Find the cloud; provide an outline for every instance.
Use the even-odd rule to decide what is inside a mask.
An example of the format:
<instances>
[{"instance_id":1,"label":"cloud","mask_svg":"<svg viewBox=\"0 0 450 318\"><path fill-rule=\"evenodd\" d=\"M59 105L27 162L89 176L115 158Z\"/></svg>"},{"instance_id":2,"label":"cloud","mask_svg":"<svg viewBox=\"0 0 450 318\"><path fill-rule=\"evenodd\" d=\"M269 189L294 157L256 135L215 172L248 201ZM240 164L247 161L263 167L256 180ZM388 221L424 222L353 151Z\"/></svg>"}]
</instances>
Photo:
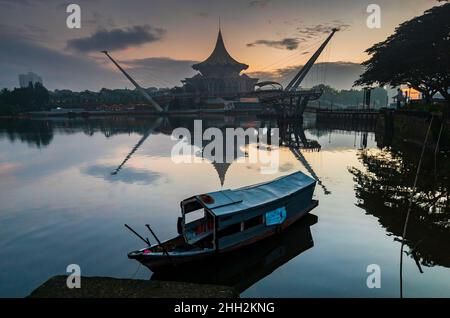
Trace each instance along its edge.
<instances>
[{"instance_id":1,"label":"cloud","mask_svg":"<svg viewBox=\"0 0 450 318\"><path fill-rule=\"evenodd\" d=\"M111 173L118 167L106 165L93 165L83 168L82 171L83 173L90 176L103 179L106 181L113 183L116 182L121 182L129 184L137 184L146 185L151 184L155 182L161 178L161 174L156 172L145 170L141 170L129 167L124 167L119 173L112 175Z\"/></svg>"},{"instance_id":2,"label":"cloud","mask_svg":"<svg viewBox=\"0 0 450 318\"><path fill-rule=\"evenodd\" d=\"M267 5L272 1L270 0L253 0L248 3L248 7L255 8L263 8L267 7Z\"/></svg>"},{"instance_id":3,"label":"cloud","mask_svg":"<svg viewBox=\"0 0 450 318\"><path fill-rule=\"evenodd\" d=\"M200 11L202 12L195 12L195 15L203 18L208 18L209 16L210 15L206 12Z\"/></svg>"},{"instance_id":4,"label":"cloud","mask_svg":"<svg viewBox=\"0 0 450 318\"><path fill-rule=\"evenodd\" d=\"M48 6L50 5L55 6L58 8L65 8L71 3L70 1L66 1L62 3L61 2L60 0L0 0L0 7L7 8L9 9L22 7L43 6ZM93 1L91 0L77 0L78 5L79 4L84 3L89 3Z\"/></svg>"},{"instance_id":5,"label":"cloud","mask_svg":"<svg viewBox=\"0 0 450 318\"><path fill-rule=\"evenodd\" d=\"M98 29L115 28L116 24L114 20L110 17L105 17L104 15L97 11L93 11L91 14L91 18L86 19L82 21L83 24Z\"/></svg>"},{"instance_id":6,"label":"cloud","mask_svg":"<svg viewBox=\"0 0 450 318\"><path fill-rule=\"evenodd\" d=\"M263 45L274 48L281 49L293 50L298 48L300 40L297 38L283 38L285 39L277 40L258 40L254 42L250 43L247 44L247 47L253 47L257 45Z\"/></svg>"},{"instance_id":7,"label":"cloud","mask_svg":"<svg viewBox=\"0 0 450 318\"><path fill-rule=\"evenodd\" d=\"M97 89L104 87L124 87L128 82L117 73L103 67L90 58L74 56L60 51L45 47L38 43L30 40L23 36L9 32L0 26L0 39L2 47L9 48L0 50L0 87L11 87L18 86L18 74L31 70L41 75L43 78L45 86L51 89L59 89L68 88L74 90Z\"/></svg>"},{"instance_id":8,"label":"cloud","mask_svg":"<svg viewBox=\"0 0 450 318\"><path fill-rule=\"evenodd\" d=\"M47 41L50 39L48 30L38 26L30 24L25 24L18 26L7 26L3 24L0 24L0 36L13 35L18 38L26 40L32 42L42 42Z\"/></svg>"},{"instance_id":9,"label":"cloud","mask_svg":"<svg viewBox=\"0 0 450 318\"><path fill-rule=\"evenodd\" d=\"M296 32L301 36L309 38L313 38L319 36L323 34L327 34L331 33L332 29L336 28L340 30L340 31L344 31L349 29L351 25L343 22L339 20L334 20L330 23L326 23L306 26L300 26L296 28Z\"/></svg>"},{"instance_id":10,"label":"cloud","mask_svg":"<svg viewBox=\"0 0 450 318\"><path fill-rule=\"evenodd\" d=\"M159 41L166 35L166 30L161 28L155 28L149 25L138 25L122 29L118 28L110 30L102 29L87 37L70 40L68 42L68 48L81 52L93 52L103 50L110 50L112 51L125 49L132 46L137 46L153 42Z\"/></svg>"},{"instance_id":11,"label":"cloud","mask_svg":"<svg viewBox=\"0 0 450 318\"><path fill-rule=\"evenodd\" d=\"M115 68L107 68L110 62L102 55L89 56L83 55L72 55L70 51L66 52L46 47L42 44L30 38L29 34L24 34L22 30L8 28L0 23L0 39L6 50L0 50L0 88L6 87L10 88L18 86L18 74L31 70L42 76L46 87L50 89L68 89L79 91L88 89L97 91L103 87L114 88L132 87L128 80L123 77ZM187 60L177 60L166 57L149 58L119 61L141 85L146 86L167 87L180 86L182 79L193 76L196 72L190 67L199 61Z\"/></svg>"},{"instance_id":12,"label":"cloud","mask_svg":"<svg viewBox=\"0 0 450 318\"><path fill-rule=\"evenodd\" d=\"M258 45L262 45L274 48L281 49L294 50L298 48L301 42L310 42L318 38L320 38L325 34L331 33L332 29L336 28L341 30L346 30L351 26L339 20L333 20L332 22L328 23L319 24L303 26L299 26L295 28L295 33L290 37L286 37L279 40L275 40L261 39L247 44L248 47L253 47ZM291 21L284 21L285 24L301 23L301 20L295 19Z\"/></svg>"},{"instance_id":13,"label":"cloud","mask_svg":"<svg viewBox=\"0 0 450 318\"><path fill-rule=\"evenodd\" d=\"M0 4L3 5L5 5L9 7L12 5L24 5L28 6L32 4L30 3L33 1L27 0L0 0Z\"/></svg>"}]
</instances>

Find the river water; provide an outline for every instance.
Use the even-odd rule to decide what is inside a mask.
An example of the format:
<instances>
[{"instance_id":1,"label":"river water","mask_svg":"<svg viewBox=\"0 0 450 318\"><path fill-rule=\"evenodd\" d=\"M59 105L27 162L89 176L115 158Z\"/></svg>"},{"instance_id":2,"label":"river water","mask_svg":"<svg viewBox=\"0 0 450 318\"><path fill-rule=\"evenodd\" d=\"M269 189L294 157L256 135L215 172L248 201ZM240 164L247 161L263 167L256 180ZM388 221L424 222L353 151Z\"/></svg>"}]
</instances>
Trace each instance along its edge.
<instances>
[{"instance_id":1,"label":"river water","mask_svg":"<svg viewBox=\"0 0 450 318\"><path fill-rule=\"evenodd\" d=\"M193 118L112 118L65 118L0 121L0 297L24 297L53 275L65 274L68 264L79 264L82 275L145 279L183 279L174 277L159 277L126 256L128 252L143 247L140 241L122 226L127 223L143 234L146 230L144 224L149 223L162 241L175 236L180 201L192 195L255 184L300 170L319 179L314 196L320 205L311 212L317 219L305 221L289 232L257 246L249 254L222 264L205 264L204 274L186 276L192 281L221 283L235 286L243 297L400 297L400 237L420 147L407 145L377 131L374 124L334 125L318 123L311 117L301 125L288 125L246 117L203 117L203 129L210 127L280 127L283 144L279 149L279 170L273 174L262 174L258 163L237 162L228 165L213 163L196 152L197 163L175 163L171 155L173 147L179 141L171 136L174 128L185 127L195 135ZM450 237L448 199L448 171L442 162L449 156L441 151L435 164L434 157L426 158L410 223L403 267L403 289L405 297L450 297ZM374 267L379 275L379 288L368 288L367 281ZM202 146L186 140L191 149L199 150ZM289 146L294 147L300 155L296 157Z\"/></svg>"}]
</instances>

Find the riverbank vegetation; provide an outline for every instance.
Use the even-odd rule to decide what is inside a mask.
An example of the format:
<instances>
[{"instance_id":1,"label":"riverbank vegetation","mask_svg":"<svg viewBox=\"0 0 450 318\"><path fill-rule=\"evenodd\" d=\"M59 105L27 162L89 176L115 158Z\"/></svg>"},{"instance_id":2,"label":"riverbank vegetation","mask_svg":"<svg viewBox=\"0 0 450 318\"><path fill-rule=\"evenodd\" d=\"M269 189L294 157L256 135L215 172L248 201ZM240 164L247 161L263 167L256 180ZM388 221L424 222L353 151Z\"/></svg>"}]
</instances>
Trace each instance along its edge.
<instances>
[{"instance_id":1,"label":"riverbank vegetation","mask_svg":"<svg viewBox=\"0 0 450 318\"><path fill-rule=\"evenodd\" d=\"M319 100L310 102L310 105L314 107L329 108L335 109L336 108L357 108L364 107L364 91L356 89L338 90L334 88L327 85L319 85L315 87L323 89L323 93ZM378 87L373 89L371 93L371 103L370 107L376 109L382 108L388 106L388 93L384 88Z\"/></svg>"},{"instance_id":2,"label":"riverbank vegetation","mask_svg":"<svg viewBox=\"0 0 450 318\"><path fill-rule=\"evenodd\" d=\"M44 110L48 105L50 96L48 90L42 85L38 83L34 84L34 85L30 83L29 87L19 88L15 88L12 90L4 89L0 91L0 115L14 115L22 112Z\"/></svg>"},{"instance_id":3,"label":"riverbank vegetation","mask_svg":"<svg viewBox=\"0 0 450 318\"><path fill-rule=\"evenodd\" d=\"M33 111L46 110L57 107L70 108L86 108L102 106L129 105L144 105L148 103L141 93L134 89L111 89L103 88L97 92L88 90L77 92L66 89L60 90L49 91L39 83L25 88L16 88L12 90L4 89L0 91L0 115L13 115L25 112ZM169 92L169 89L149 88L145 90L152 96L156 98L163 96Z\"/></svg>"}]
</instances>

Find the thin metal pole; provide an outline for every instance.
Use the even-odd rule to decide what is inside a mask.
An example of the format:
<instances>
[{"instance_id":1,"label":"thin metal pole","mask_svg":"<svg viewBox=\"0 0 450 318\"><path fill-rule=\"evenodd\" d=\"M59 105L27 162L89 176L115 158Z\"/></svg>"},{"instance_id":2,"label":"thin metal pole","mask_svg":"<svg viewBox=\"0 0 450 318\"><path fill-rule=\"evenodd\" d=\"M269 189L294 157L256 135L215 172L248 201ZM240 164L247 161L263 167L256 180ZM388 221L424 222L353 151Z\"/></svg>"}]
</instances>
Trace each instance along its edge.
<instances>
[{"instance_id":1,"label":"thin metal pole","mask_svg":"<svg viewBox=\"0 0 450 318\"><path fill-rule=\"evenodd\" d=\"M407 228L410 216L412 205L413 197L415 193L419 174L421 169L422 161L425 151L428 138L431 128L433 122L434 116L432 116L426 135L423 145L421 154L418 165L412 190L410 196L409 204L405 221L403 230L401 247L400 256L400 298L403 298L403 253L404 245L406 240Z\"/></svg>"},{"instance_id":2,"label":"thin metal pole","mask_svg":"<svg viewBox=\"0 0 450 318\"><path fill-rule=\"evenodd\" d=\"M444 127L445 119L443 115L441 120L442 120L440 129L436 145L434 154L435 176L436 181L437 179L437 157L439 150L439 146L442 133Z\"/></svg>"},{"instance_id":3,"label":"thin metal pole","mask_svg":"<svg viewBox=\"0 0 450 318\"><path fill-rule=\"evenodd\" d=\"M148 239L145 239L135 231L129 226L126 224L124 224L125 227L131 231L143 241L149 246L150 246L150 243Z\"/></svg>"},{"instance_id":4,"label":"thin metal pole","mask_svg":"<svg viewBox=\"0 0 450 318\"><path fill-rule=\"evenodd\" d=\"M173 261L168 252L156 235L151 228L149 224L144 225L147 227L159 245L163 250L164 254L166 254L166 255L174 267L175 266L176 266L175 262Z\"/></svg>"}]
</instances>

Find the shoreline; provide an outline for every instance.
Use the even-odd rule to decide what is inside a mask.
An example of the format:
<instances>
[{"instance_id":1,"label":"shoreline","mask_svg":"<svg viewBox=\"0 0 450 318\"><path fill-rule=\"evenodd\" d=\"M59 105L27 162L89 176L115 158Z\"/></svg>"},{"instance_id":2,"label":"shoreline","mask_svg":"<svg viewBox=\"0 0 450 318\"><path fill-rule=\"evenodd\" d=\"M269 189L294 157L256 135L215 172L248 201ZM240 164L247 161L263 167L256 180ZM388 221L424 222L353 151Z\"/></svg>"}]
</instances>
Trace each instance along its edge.
<instances>
[{"instance_id":1,"label":"shoreline","mask_svg":"<svg viewBox=\"0 0 450 318\"><path fill-rule=\"evenodd\" d=\"M67 276L61 275L52 277L32 291L26 298L237 298L240 296L234 288L225 286L166 281L127 279L123 279L108 277L88 277L82 276L80 280L81 284L81 288L69 289L66 284Z\"/></svg>"}]
</instances>

